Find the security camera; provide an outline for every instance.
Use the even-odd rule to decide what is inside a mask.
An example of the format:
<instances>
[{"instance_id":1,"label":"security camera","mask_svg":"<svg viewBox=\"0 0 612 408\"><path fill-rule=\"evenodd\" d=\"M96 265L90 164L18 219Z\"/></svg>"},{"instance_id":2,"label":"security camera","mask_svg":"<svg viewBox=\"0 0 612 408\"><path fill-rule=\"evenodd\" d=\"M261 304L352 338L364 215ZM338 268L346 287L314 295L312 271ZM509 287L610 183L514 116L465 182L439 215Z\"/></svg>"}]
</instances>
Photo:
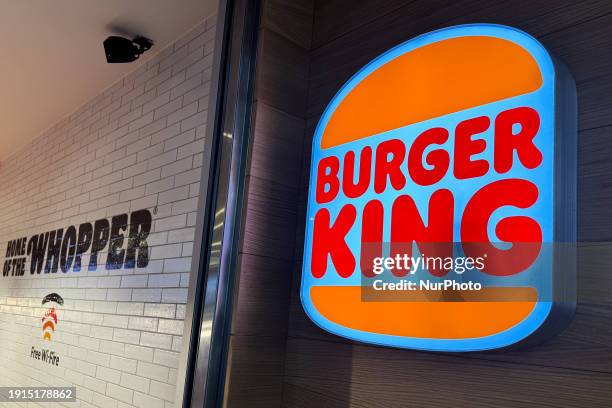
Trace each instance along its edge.
<instances>
[{"instance_id":1,"label":"security camera","mask_svg":"<svg viewBox=\"0 0 612 408\"><path fill-rule=\"evenodd\" d=\"M136 37L132 40L118 36L109 36L104 42L105 55L108 63L127 63L135 61L141 54L150 49L154 42L149 39L141 36Z\"/></svg>"}]
</instances>

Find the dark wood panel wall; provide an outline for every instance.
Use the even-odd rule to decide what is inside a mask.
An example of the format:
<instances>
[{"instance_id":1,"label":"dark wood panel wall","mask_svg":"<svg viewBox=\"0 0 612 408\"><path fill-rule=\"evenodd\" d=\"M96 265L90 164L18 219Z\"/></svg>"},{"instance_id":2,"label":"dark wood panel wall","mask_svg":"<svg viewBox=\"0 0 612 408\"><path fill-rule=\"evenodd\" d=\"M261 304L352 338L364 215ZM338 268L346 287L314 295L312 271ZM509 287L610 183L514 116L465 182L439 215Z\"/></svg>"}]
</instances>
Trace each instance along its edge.
<instances>
[{"instance_id":1,"label":"dark wood panel wall","mask_svg":"<svg viewBox=\"0 0 612 408\"><path fill-rule=\"evenodd\" d=\"M307 319L300 305L299 292L310 146L315 126L329 100L352 74L373 58L393 46L422 33L456 24L486 22L510 25L531 33L567 64L577 81L579 110L578 228L579 240L591 242L612 241L612 1L608 0L456 0L314 0L274 1L264 2L255 121L240 287L234 330L229 401L235 406L298 407L612 407L612 255L609 247L589 247L579 253L577 314L571 326L558 337L538 347L516 352L468 354L435 354L369 346L348 341L324 332ZM266 404L251 398L265 394Z\"/></svg>"},{"instance_id":2,"label":"dark wood panel wall","mask_svg":"<svg viewBox=\"0 0 612 408\"><path fill-rule=\"evenodd\" d=\"M311 36L313 3L278 0L263 0L259 36L250 149L247 177L247 189L242 240L239 263L240 267L232 324L226 386L226 407L272 408L280 406L284 371L291 283L294 273L296 242L297 213L300 189L302 154L305 127L310 44Z\"/></svg>"}]
</instances>

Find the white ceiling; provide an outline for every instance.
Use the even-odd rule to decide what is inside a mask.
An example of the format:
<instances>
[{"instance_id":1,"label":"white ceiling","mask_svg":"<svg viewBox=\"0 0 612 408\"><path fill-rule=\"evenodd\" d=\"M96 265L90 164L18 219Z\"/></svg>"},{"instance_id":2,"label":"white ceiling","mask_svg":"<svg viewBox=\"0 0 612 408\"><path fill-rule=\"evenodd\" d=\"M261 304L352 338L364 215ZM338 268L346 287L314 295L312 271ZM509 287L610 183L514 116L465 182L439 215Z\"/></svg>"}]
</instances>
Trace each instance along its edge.
<instances>
[{"instance_id":1,"label":"white ceiling","mask_svg":"<svg viewBox=\"0 0 612 408\"><path fill-rule=\"evenodd\" d=\"M140 65L199 22L216 11L217 0L0 0L0 162L12 153L23 147L35 137ZM102 42L109 35L117 33L117 29L146 36L155 42L155 46L135 62L127 64L106 64Z\"/></svg>"}]
</instances>

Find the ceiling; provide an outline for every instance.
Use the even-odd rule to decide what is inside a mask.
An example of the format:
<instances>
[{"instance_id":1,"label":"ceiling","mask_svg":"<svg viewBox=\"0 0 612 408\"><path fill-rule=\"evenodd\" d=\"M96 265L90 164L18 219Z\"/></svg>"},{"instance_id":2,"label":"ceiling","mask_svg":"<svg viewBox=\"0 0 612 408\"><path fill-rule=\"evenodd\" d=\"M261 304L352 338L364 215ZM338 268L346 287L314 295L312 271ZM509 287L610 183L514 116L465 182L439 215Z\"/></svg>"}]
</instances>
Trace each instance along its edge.
<instances>
[{"instance_id":1,"label":"ceiling","mask_svg":"<svg viewBox=\"0 0 612 408\"><path fill-rule=\"evenodd\" d=\"M22 148L35 137L140 65L202 20L216 12L217 0L0 0L0 163L11 154ZM119 31L130 32L146 36L155 42L155 46L135 62L128 64L106 64L102 43L107 36Z\"/></svg>"}]
</instances>

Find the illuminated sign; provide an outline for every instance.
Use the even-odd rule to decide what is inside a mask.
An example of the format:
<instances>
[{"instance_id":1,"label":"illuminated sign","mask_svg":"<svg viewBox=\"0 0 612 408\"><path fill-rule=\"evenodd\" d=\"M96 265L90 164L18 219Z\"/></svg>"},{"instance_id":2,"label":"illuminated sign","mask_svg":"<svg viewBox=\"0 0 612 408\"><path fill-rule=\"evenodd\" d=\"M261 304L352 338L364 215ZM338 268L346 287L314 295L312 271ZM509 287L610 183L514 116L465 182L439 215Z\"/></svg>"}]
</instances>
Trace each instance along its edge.
<instances>
[{"instance_id":1,"label":"illuminated sign","mask_svg":"<svg viewBox=\"0 0 612 408\"><path fill-rule=\"evenodd\" d=\"M346 338L386 346L439 351L476 351L537 343L563 329L571 320L575 307L576 173L576 98L574 81L566 69L534 38L518 30L500 25L472 24L439 30L414 38L380 55L354 75L332 99L317 126L313 142L301 293L302 304L309 317L323 329Z\"/></svg>"}]
</instances>

